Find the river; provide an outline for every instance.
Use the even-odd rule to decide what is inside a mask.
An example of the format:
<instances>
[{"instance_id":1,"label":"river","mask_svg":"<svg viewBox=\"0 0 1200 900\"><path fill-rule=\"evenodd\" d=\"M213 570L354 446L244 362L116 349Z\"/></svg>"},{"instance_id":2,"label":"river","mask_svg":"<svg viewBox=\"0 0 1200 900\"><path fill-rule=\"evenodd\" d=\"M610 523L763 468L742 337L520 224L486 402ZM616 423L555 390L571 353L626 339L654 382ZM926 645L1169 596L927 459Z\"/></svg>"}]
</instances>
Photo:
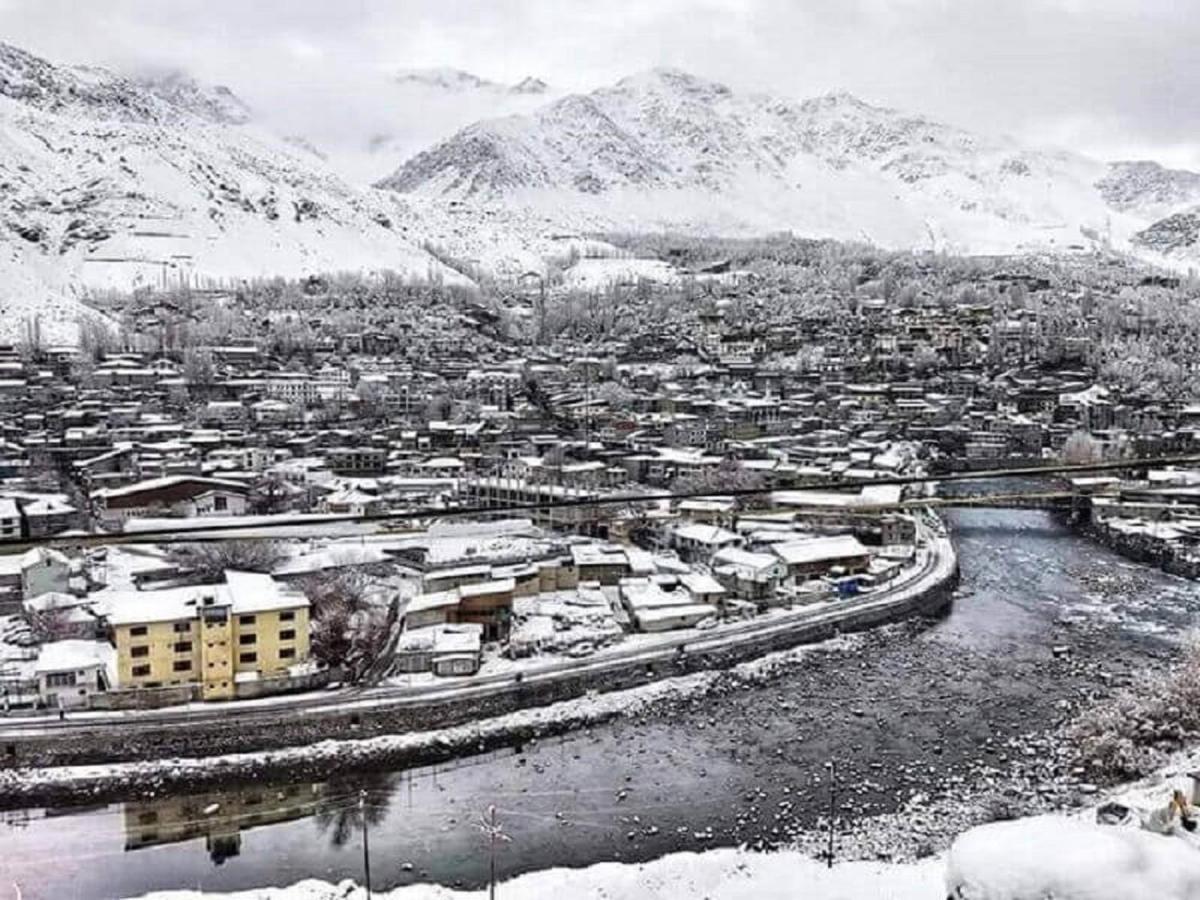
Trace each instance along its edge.
<instances>
[{"instance_id":1,"label":"river","mask_svg":"<svg viewBox=\"0 0 1200 900\"><path fill-rule=\"evenodd\" d=\"M1002 739L1047 730L1094 693L1125 681L1133 671L1169 659L1200 608L1200 586L1129 563L1054 522L1046 512L968 509L948 516L960 553L963 583L952 610L939 621L892 626L812 654L769 683L726 689L647 716L425 770L347 775L326 784L292 784L285 773L256 789L80 808L22 810L1 814L0 892L16 882L24 898L113 898L172 888L231 890L287 884L306 878L362 878L360 790L365 789L374 887L383 888L420 881L479 886L487 877L489 853L479 820L493 804L506 837L495 852L501 878L550 866L582 866L606 860L643 861L676 850L736 844L771 847L818 823L827 803L826 763L835 759L843 792L837 800L842 817L860 821L897 809L903 801L985 758L1003 767Z\"/></svg>"}]
</instances>

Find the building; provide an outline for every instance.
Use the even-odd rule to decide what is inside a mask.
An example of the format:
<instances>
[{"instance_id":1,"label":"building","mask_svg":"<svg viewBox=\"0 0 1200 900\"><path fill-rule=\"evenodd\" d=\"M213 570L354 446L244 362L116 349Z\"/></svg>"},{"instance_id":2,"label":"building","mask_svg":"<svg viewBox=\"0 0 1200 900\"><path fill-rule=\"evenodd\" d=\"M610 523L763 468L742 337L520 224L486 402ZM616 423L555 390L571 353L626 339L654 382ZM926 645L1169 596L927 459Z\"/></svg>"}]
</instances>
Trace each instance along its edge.
<instances>
[{"instance_id":1,"label":"building","mask_svg":"<svg viewBox=\"0 0 1200 900\"><path fill-rule=\"evenodd\" d=\"M203 700L231 699L238 694L238 684L266 679L286 679L292 671L309 660L309 601L305 595L282 585L266 574L226 571L223 585L140 592L118 596L113 602L107 617L116 649L116 689L142 689L198 685Z\"/></svg>"},{"instance_id":2,"label":"building","mask_svg":"<svg viewBox=\"0 0 1200 900\"><path fill-rule=\"evenodd\" d=\"M22 535L21 524L21 514L15 499L5 497L0 499L0 541L7 540L17 541Z\"/></svg>"},{"instance_id":3,"label":"building","mask_svg":"<svg viewBox=\"0 0 1200 900\"><path fill-rule=\"evenodd\" d=\"M478 672L481 662L482 626L473 623L443 625L406 631L399 640L395 654L396 670L405 673L431 672L438 676L472 675Z\"/></svg>"},{"instance_id":4,"label":"building","mask_svg":"<svg viewBox=\"0 0 1200 900\"><path fill-rule=\"evenodd\" d=\"M63 709L87 707L91 696L106 689L114 650L106 643L89 640L68 639L43 644L40 648L35 668L38 684L38 695L42 703L51 708Z\"/></svg>"},{"instance_id":5,"label":"building","mask_svg":"<svg viewBox=\"0 0 1200 900\"><path fill-rule=\"evenodd\" d=\"M761 606L768 604L777 597L778 591L787 575L787 569L783 562L774 554L753 552L738 548L728 548L717 553L711 561L714 578L738 599L751 601Z\"/></svg>"},{"instance_id":6,"label":"building","mask_svg":"<svg viewBox=\"0 0 1200 900\"><path fill-rule=\"evenodd\" d=\"M109 525L116 525L130 518L164 516L189 518L210 515L240 515L246 511L248 488L241 483L218 479L184 475L152 479L117 488L102 489L91 494L98 520Z\"/></svg>"},{"instance_id":7,"label":"building","mask_svg":"<svg viewBox=\"0 0 1200 900\"><path fill-rule=\"evenodd\" d=\"M787 567L789 577L797 582L832 574L836 570L839 575L866 573L870 560L870 554L866 547L855 537L848 535L810 538L774 544L771 549Z\"/></svg>"},{"instance_id":8,"label":"building","mask_svg":"<svg viewBox=\"0 0 1200 900\"><path fill-rule=\"evenodd\" d=\"M48 593L68 593L70 580L70 560L59 551L43 547L37 547L20 554L0 555L0 614L18 613L24 600Z\"/></svg>"}]
</instances>

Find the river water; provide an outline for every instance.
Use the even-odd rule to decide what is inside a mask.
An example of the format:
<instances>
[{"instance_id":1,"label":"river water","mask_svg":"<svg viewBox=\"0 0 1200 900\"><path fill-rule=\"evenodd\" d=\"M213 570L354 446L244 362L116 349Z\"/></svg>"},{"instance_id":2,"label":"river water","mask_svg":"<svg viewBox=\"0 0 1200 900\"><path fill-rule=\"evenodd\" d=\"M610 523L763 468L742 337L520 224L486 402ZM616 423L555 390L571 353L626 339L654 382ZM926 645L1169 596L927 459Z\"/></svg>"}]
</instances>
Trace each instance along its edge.
<instances>
[{"instance_id":1,"label":"river water","mask_svg":"<svg viewBox=\"0 0 1200 900\"><path fill-rule=\"evenodd\" d=\"M1169 659L1200 610L1200 586L1132 564L1056 524L1046 512L971 509L948 516L961 555L962 587L951 612L935 622L904 624L850 639L849 646L814 653L775 679L682 702L662 712L430 769L346 776L323 784L293 784L285 773L255 789L81 808L0 812L0 894L15 882L24 898L112 898L171 888L234 890L291 883L305 878L362 879L362 818L370 828L371 870L376 889L422 881L478 886L487 879L490 848L478 823L492 804L505 834L495 853L501 878L550 866L583 866L606 860L643 861L677 850L736 844L770 847L819 822L827 803L826 763L835 760L843 790L837 804L844 818L859 821L897 809L907 798L984 757L1002 768L1001 739L1049 730L1073 707L1140 668Z\"/></svg>"}]
</instances>

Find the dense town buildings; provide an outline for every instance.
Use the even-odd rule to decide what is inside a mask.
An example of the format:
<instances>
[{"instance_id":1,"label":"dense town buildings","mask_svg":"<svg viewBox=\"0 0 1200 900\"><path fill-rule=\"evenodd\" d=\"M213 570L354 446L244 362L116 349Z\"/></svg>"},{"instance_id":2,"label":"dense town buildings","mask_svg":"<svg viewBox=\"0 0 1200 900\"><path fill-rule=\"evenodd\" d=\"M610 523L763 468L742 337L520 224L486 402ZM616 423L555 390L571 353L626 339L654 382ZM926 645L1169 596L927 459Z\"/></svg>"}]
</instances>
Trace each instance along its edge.
<instances>
[{"instance_id":1,"label":"dense town buildings","mask_svg":"<svg viewBox=\"0 0 1200 900\"><path fill-rule=\"evenodd\" d=\"M587 655L632 633L676 630L877 589L916 563L922 538L914 511L923 490L870 483L888 475L1107 457L1195 452L1200 446L1200 410L1186 364L1166 378L1136 381L1102 353L1106 342L1136 342L1163 326L1129 297L1137 273L1026 275L994 262L946 286L935 265L907 256L908 284L889 284L887 274L838 288L817 280L795 295L781 282L725 265L681 288L641 284L596 306L563 297L537 336L538 298L520 291L482 303L429 290L346 328L333 296L281 320L273 300L230 294L203 298L215 310L267 308L259 331L172 343L179 306L144 293L112 313L123 322L119 340L80 348L0 348L8 390L0 388L0 539L20 549L0 558L0 680L8 703L71 707L229 699L310 688L332 679L471 675L496 656ZM1147 473L1148 481L1075 483L1098 535L1188 570L1199 518L1194 472ZM235 550L156 545L88 547L85 533L165 535L207 523ZM376 521L371 542L347 541L331 525L348 520Z\"/></svg>"}]
</instances>

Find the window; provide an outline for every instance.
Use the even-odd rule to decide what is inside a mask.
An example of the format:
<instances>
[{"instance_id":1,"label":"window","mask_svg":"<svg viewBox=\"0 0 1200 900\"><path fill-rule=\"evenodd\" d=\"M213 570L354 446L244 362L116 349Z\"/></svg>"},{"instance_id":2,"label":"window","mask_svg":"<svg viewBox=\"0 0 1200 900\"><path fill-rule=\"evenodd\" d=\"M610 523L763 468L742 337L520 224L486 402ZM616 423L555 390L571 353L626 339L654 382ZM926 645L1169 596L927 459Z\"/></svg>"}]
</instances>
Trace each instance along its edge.
<instances>
[{"instance_id":1,"label":"window","mask_svg":"<svg viewBox=\"0 0 1200 900\"><path fill-rule=\"evenodd\" d=\"M176 633L189 633L191 629L191 623L186 621L182 622L175 622L173 628Z\"/></svg>"},{"instance_id":2,"label":"window","mask_svg":"<svg viewBox=\"0 0 1200 900\"><path fill-rule=\"evenodd\" d=\"M136 637L139 636L145 636L147 633L147 626L134 626L130 628L130 636Z\"/></svg>"},{"instance_id":3,"label":"window","mask_svg":"<svg viewBox=\"0 0 1200 900\"><path fill-rule=\"evenodd\" d=\"M192 666L191 662L187 660L182 660L173 662L173 670L177 672L190 671Z\"/></svg>"},{"instance_id":4,"label":"window","mask_svg":"<svg viewBox=\"0 0 1200 900\"><path fill-rule=\"evenodd\" d=\"M279 651L279 659L290 659L294 658L296 653L295 648L284 648Z\"/></svg>"},{"instance_id":5,"label":"window","mask_svg":"<svg viewBox=\"0 0 1200 900\"><path fill-rule=\"evenodd\" d=\"M279 614L279 619L281 622L286 621L293 621L295 617L295 611L286 611Z\"/></svg>"},{"instance_id":6,"label":"window","mask_svg":"<svg viewBox=\"0 0 1200 900\"><path fill-rule=\"evenodd\" d=\"M239 636L239 645L252 645L256 644L256 634L244 634Z\"/></svg>"},{"instance_id":7,"label":"window","mask_svg":"<svg viewBox=\"0 0 1200 900\"><path fill-rule=\"evenodd\" d=\"M75 674L71 672L65 673L51 673L47 675L46 681L47 687L54 687L73 686L76 682L76 678Z\"/></svg>"},{"instance_id":8,"label":"window","mask_svg":"<svg viewBox=\"0 0 1200 900\"><path fill-rule=\"evenodd\" d=\"M140 645L138 646L131 647L130 652L131 657L136 658L141 658L149 655L149 645Z\"/></svg>"},{"instance_id":9,"label":"window","mask_svg":"<svg viewBox=\"0 0 1200 900\"><path fill-rule=\"evenodd\" d=\"M257 654L253 652L240 653L239 659L240 663L255 663L257 660Z\"/></svg>"},{"instance_id":10,"label":"window","mask_svg":"<svg viewBox=\"0 0 1200 900\"><path fill-rule=\"evenodd\" d=\"M214 510L219 511L223 511L227 509L227 498L221 494L214 497Z\"/></svg>"},{"instance_id":11,"label":"window","mask_svg":"<svg viewBox=\"0 0 1200 900\"><path fill-rule=\"evenodd\" d=\"M192 643L189 641L182 641L174 643L174 650L178 653L190 653L192 650Z\"/></svg>"},{"instance_id":12,"label":"window","mask_svg":"<svg viewBox=\"0 0 1200 900\"><path fill-rule=\"evenodd\" d=\"M295 639L295 629L285 629L280 632L279 638L284 641L291 640Z\"/></svg>"},{"instance_id":13,"label":"window","mask_svg":"<svg viewBox=\"0 0 1200 900\"><path fill-rule=\"evenodd\" d=\"M146 664L147 665L140 665L132 667L132 677L144 677L150 675L151 669L150 665Z\"/></svg>"},{"instance_id":14,"label":"window","mask_svg":"<svg viewBox=\"0 0 1200 900\"><path fill-rule=\"evenodd\" d=\"M242 615L239 619L239 624L243 626L251 626L255 624L256 620L256 615Z\"/></svg>"}]
</instances>

